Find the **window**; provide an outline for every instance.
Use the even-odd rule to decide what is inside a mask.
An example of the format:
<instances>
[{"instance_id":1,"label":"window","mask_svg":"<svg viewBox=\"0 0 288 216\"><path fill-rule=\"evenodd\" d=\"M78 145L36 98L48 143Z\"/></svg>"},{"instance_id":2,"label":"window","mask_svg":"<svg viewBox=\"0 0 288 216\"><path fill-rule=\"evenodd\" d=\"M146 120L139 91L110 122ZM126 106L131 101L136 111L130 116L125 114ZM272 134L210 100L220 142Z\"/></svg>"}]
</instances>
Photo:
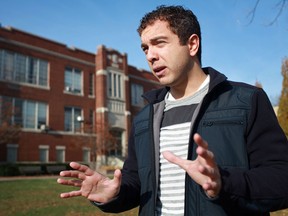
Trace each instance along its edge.
<instances>
[{"instance_id":1,"label":"window","mask_svg":"<svg viewBox=\"0 0 288 216\"><path fill-rule=\"evenodd\" d=\"M40 145L39 148L39 161L41 162L45 162L43 163L49 162L49 146L47 145Z\"/></svg>"},{"instance_id":2,"label":"window","mask_svg":"<svg viewBox=\"0 0 288 216\"><path fill-rule=\"evenodd\" d=\"M18 144L7 144L7 162L17 162L18 154Z\"/></svg>"},{"instance_id":3,"label":"window","mask_svg":"<svg viewBox=\"0 0 288 216\"><path fill-rule=\"evenodd\" d=\"M83 153L83 162L90 163L91 162L90 157L91 153L91 149L86 147L83 147L83 151L82 149Z\"/></svg>"},{"instance_id":4,"label":"window","mask_svg":"<svg viewBox=\"0 0 288 216\"><path fill-rule=\"evenodd\" d=\"M11 81L14 81L22 83L26 83L38 86L48 86L48 63L47 61L16 53L5 50L0 50L0 79Z\"/></svg>"},{"instance_id":5,"label":"window","mask_svg":"<svg viewBox=\"0 0 288 216\"><path fill-rule=\"evenodd\" d=\"M95 125L95 123L94 119L95 119L94 111L95 110L91 109L89 111L89 121L93 129Z\"/></svg>"},{"instance_id":6,"label":"window","mask_svg":"<svg viewBox=\"0 0 288 216\"><path fill-rule=\"evenodd\" d=\"M140 86L142 85L132 83L131 86L131 104L134 106L138 106L142 107L144 104L143 97L142 99L143 90L143 86Z\"/></svg>"},{"instance_id":7,"label":"window","mask_svg":"<svg viewBox=\"0 0 288 216\"><path fill-rule=\"evenodd\" d=\"M111 133L114 138L108 151L109 151L109 155L112 156L122 156L122 136L123 132L118 130L112 130Z\"/></svg>"},{"instance_id":8,"label":"window","mask_svg":"<svg viewBox=\"0 0 288 216\"><path fill-rule=\"evenodd\" d=\"M65 146L56 146L56 160L57 162L61 162L61 163L65 162L65 148L66 150Z\"/></svg>"},{"instance_id":9,"label":"window","mask_svg":"<svg viewBox=\"0 0 288 216\"><path fill-rule=\"evenodd\" d=\"M3 52L3 61L4 59L3 63L2 76L4 80L8 80L11 81L13 80L14 64L14 54L11 52Z\"/></svg>"},{"instance_id":10,"label":"window","mask_svg":"<svg viewBox=\"0 0 288 216\"><path fill-rule=\"evenodd\" d=\"M65 123L64 121L65 131L77 132L76 131L80 132L81 128L81 122L79 121L77 121L77 117L80 116L82 116L82 112L80 108L74 107L65 107Z\"/></svg>"},{"instance_id":11,"label":"window","mask_svg":"<svg viewBox=\"0 0 288 216\"><path fill-rule=\"evenodd\" d=\"M11 120L10 119L11 124L14 124L22 126L23 128L36 129L40 129L41 125L47 125L47 111L48 107L46 103L28 100L16 98L1 96L0 97L0 101L1 107L6 105L9 104L9 105L8 109L10 109L10 112L8 116ZM0 115L0 119L7 118L7 113L9 110L1 109Z\"/></svg>"},{"instance_id":12,"label":"window","mask_svg":"<svg viewBox=\"0 0 288 216\"><path fill-rule=\"evenodd\" d=\"M83 92L82 89L82 73L79 69L71 68L67 67L65 70L65 91L68 92L76 94L80 94Z\"/></svg>"},{"instance_id":13,"label":"window","mask_svg":"<svg viewBox=\"0 0 288 216\"><path fill-rule=\"evenodd\" d=\"M107 84L108 88L108 97L112 98L123 99L124 95L123 94L123 79L121 74L115 72L109 71L108 74Z\"/></svg>"},{"instance_id":14,"label":"window","mask_svg":"<svg viewBox=\"0 0 288 216\"><path fill-rule=\"evenodd\" d=\"M94 96L94 87L95 89L94 84L94 74L93 73L89 73L89 94L90 96Z\"/></svg>"}]
</instances>

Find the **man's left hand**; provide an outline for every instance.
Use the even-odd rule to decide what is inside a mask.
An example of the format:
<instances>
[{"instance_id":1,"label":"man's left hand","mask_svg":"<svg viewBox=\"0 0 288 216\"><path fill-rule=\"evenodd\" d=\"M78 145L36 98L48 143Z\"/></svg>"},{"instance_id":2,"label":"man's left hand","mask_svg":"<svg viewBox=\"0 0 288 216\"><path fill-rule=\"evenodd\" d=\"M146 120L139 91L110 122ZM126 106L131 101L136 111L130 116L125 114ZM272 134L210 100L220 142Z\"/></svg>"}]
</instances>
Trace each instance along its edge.
<instances>
[{"instance_id":1,"label":"man's left hand","mask_svg":"<svg viewBox=\"0 0 288 216\"><path fill-rule=\"evenodd\" d=\"M165 159L172 163L176 164L186 171L191 178L197 183L202 186L203 190L206 192L207 196L211 198L216 197L220 193L221 187L221 178L219 170L215 160L213 152L209 151L208 144L199 134L195 134L193 138L195 142L198 146L196 150L197 156L196 160L186 160L176 156L172 153L170 151L166 151L162 153Z\"/></svg>"}]
</instances>

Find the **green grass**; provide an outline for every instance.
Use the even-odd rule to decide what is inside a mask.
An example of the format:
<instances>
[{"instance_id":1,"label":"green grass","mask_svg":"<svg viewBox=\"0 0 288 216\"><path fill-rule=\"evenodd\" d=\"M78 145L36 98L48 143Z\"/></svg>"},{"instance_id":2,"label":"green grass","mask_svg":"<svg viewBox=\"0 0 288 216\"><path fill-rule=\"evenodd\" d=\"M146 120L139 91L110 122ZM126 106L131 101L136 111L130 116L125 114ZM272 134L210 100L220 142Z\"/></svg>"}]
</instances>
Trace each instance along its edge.
<instances>
[{"instance_id":1,"label":"green grass","mask_svg":"<svg viewBox=\"0 0 288 216\"><path fill-rule=\"evenodd\" d=\"M52 179L32 179L5 181L0 181L0 216L27 216L25 215L33 216L59 216L57 215L66 216L115 216L134 216L138 214L138 209L133 209L133 210L118 214L112 214L104 213L99 210L83 197L79 197L67 199L61 199L59 196L60 192L69 191L71 188L57 184L56 177ZM288 209L272 213L271 216L288 216Z\"/></svg>"},{"instance_id":2,"label":"green grass","mask_svg":"<svg viewBox=\"0 0 288 216\"><path fill-rule=\"evenodd\" d=\"M0 215L11 216L59 216L57 215L66 216L104 216L110 216L115 215L101 212L98 208L94 206L84 197L79 197L67 199L61 199L59 196L60 192L69 191L71 188L57 184L56 179L54 179L38 179L22 180L4 181L0 181ZM135 209L130 211L119 214L115 214L118 216L131 216L137 215L138 211Z\"/></svg>"}]
</instances>

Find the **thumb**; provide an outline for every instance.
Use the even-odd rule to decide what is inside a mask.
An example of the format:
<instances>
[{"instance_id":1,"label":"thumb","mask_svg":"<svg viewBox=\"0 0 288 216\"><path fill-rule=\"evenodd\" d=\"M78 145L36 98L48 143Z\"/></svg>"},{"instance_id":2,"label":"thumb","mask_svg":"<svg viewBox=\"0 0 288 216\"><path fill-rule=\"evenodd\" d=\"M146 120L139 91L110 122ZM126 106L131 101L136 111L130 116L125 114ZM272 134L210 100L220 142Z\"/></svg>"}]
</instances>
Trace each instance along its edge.
<instances>
[{"instance_id":1,"label":"thumb","mask_svg":"<svg viewBox=\"0 0 288 216\"><path fill-rule=\"evenodd\" d=\"M118 185L122 184L121 183L122 178L122 174L120 170L121 169L116 169L114 172L114 174L113 181Z\"/></svg>"}]
</instances>

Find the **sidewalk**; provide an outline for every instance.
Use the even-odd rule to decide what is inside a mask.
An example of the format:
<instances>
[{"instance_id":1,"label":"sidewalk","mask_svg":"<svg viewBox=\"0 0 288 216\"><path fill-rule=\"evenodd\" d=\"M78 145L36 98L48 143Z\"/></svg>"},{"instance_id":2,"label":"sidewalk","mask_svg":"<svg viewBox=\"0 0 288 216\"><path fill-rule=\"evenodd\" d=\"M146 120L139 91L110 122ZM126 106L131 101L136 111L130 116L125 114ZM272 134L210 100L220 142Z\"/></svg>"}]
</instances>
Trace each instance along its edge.
<instances>
[{"instance_id":1,"label":"sidewalk","mask_svg":"<svg viewBox=\"0 0 288 216\"><path fill-rule=\"evenodd\" d=\"M61 176L57 175L41 175L39 176L0 176L0 182L3 181L7 181L22 180L37 179L55 179L55 180Z\"/></svg>"}]
</instances>

